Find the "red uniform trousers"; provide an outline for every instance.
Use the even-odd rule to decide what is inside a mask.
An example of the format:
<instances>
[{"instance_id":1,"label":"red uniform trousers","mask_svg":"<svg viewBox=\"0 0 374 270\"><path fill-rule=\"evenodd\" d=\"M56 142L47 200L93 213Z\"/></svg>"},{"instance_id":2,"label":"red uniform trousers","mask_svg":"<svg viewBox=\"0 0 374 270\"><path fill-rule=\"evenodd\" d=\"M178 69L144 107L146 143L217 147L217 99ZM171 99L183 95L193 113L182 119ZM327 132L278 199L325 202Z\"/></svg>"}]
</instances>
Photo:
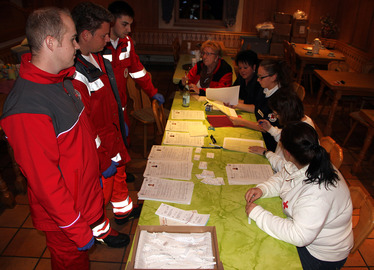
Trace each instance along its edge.
<instances>
[{"instance_id":1,"label":"red uniform trousers","mask_svg":"<svg viewBox=\"0 0 374 270\"><path fill-rule=\"evenodd\" d=\"M47 246L50 252L51 256L51 260L52 270L67 270L65 269L74 270L88 270L90 267L88 253L88 251L79 251L75 243L69 239L67 237L62 231L45 231L46 239Z\"/></svg>"}]
</instances>

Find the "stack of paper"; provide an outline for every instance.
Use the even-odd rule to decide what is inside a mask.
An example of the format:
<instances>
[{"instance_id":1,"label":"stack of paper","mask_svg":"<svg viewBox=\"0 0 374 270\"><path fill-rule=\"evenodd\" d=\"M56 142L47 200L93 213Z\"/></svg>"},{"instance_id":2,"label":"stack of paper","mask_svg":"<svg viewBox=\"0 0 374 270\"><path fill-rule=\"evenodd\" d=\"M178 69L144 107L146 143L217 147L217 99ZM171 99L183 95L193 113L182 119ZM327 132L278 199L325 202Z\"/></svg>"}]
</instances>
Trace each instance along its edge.
<instances>
[{"instance_id":1,"label":"stack of paper","mask_svg":"<svg viewBox=\"0 0 374 270\"><path fill-rule=\"evenodd\" d=\"M172 120L168 120L165 129L167 131L173 131L184 132L188 132L189 130L189 126L194 125L203 125L203 122L201 121L184 121Z\"/></svg>"},{"instance_id":2,"label":"stack of paper","mask_svg":"<svg viewBox=\"0 0 374 270\"><path fill-rule=\"evenodd\" d=\"M162 203L156 212L156 214L162 217L180 222L186 224L184 225L201 226L205 226L207 223L209 219L210 215L208 214L199 214L194 211L188 211L184 210L164 204Z\"/></svg>"},{"instance_id":3,"label":"stack of paper","mask_svg":"<svg viewBox=\"0 0 374 270\"><path fill-rule=\"evenodd\" d=\"M166 131L164 135L164 139L163 143L169 145L176 145L193 146L200 147L204 145L204 138L203 136L193 137L188 134L190 133L183 133Z\"/></svg>"},{"instance_id":4,"label":"stack of paper","mask_svg":"<svg viewBox=\"0 0 374 270\"><path fill-rule=\"evenodd\" d=\"M168 146L154 145L152 148L148 157L149 160L160 160L181 161L191 161L192 157L193 148L191 147L182 147Z\"/></svg>"},{"instance_id":5,"label":"stack of paper","mask_svg":"<svg viewBox=\"0 0 374 270\"><path fill-rule=\"evenodd\" d=\"M138 198L141 200L151 200L168 202L175 203L186 204L190 205L194 187L194 182L188 182L172 180L168 180L149 177L144 179L142 186L138 194Z\"/></svg>"},{"instance_id":6,"label":"stack of paper","mask_svg":"<svg viewBox=\"0 0 374 270\"><path fill-rule=\"evenodd\" d=\"M204 111L196 110L172 110L171 113L171 118L174 119L179 119L196 120L205 120L205 115Z\"/></svg>"},{"instance_id":7,"label":"stack of paper","mask_svg":"<svg viewBox=\"0 0 374 270\"><path fill-rule=\"evenodd\" d=\"M231 105L236 105L238 104L239 96L239 91L240 87L238 84L237 86L218 88L207 88L206 91L206 98L212 100L220 101Z\"/></svg>"},{"instance_id":8,"label":"stack of paper","mask_svg":"<svg viewBox=\"0 0 374 270\"><path fill-rule=\"evenodd\" d=\"M226 169L229 185L243 185L258 184L266 181L269 177L273 175L273 171L270 165L266 164L227 164Z\"/></svg>"}]
</instances>

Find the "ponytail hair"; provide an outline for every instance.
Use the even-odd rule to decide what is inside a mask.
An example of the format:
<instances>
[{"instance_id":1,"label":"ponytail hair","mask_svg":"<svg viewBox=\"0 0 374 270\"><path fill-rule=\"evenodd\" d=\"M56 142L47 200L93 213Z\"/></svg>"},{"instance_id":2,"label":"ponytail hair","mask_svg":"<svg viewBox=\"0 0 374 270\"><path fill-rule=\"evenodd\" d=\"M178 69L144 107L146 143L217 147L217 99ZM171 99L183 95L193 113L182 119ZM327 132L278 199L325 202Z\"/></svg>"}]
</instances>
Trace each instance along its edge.
<instances>
[{"instance_id":1,"label":"ponytail hair","mask_svg":"<svg viewBox=\"0 0 374 270\"><path fill-rule=\"evenodd\" d=\"M306 174L307 179L303 180L307 183L317 183L321 186L323 183L327 190L330 186L336 187L336 185L339 180L337 173L330 161L329 155L323 147L319 145L318 135L314 128L308 124L303 122L290 122L283 128L280 141L285 149L288 151L299 164L305 166L309 164Z\"/></svg>"},{"instance_id":2,"label":"ponytail hair","mask_svg":"<svg viewBox=\"0 0 374 270\"><path fill-rule=\"evenodd\" d=\"M283 88L283 87L287 87L291 84L292 80L291 75L291 71L285 61L281 60L281 61L270 59L266 59L262 61L261 60L260 66L262 66L268 74L272 75L276 74L277 76L277 81L279 85Z\"/></svg>"}]
</instances>

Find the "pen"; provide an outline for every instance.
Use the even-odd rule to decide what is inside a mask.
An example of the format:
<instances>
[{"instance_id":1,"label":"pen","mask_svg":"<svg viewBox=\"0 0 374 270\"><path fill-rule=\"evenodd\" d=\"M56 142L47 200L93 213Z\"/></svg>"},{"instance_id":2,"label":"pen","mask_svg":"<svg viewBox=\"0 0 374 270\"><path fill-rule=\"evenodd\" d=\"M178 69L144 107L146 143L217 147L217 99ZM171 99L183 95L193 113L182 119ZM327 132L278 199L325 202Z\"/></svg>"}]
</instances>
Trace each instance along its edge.
<instances>
[{"instance_id":1,"label":"pen","mask_svg":"<svg viewBox=\"0 0 374 270\"><path fill-rule=\"evenodd\" d=\"M223 148L219 146L215 146L213 147L202 147L200 148L209 149L219 149Z\"/></svg>"},{"instance_id":2,"label":"pen","mask_svg":"<svg viewBox=\"0 0 374 270\"><path fill-rule=\"evenodd\" d=\"M214 145L215 143L216 145L216 140L212 134L210 137Z\"/></svg>"}]
</instances>

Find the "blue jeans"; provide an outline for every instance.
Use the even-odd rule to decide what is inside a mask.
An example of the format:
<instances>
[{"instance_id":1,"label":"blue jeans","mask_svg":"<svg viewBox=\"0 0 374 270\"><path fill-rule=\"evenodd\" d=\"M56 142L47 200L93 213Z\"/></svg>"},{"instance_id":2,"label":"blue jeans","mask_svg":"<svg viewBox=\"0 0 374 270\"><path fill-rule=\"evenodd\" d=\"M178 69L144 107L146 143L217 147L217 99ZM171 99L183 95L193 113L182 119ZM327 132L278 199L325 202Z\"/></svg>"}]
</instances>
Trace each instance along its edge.
<instances>
[{"instance_id":1,"label":"blue jeans","mask_svg":"<svg viewBox=\"0 0 374 270\"><path fill-rule=\"evenodd\" d=\"M303 269L306 270L334 270L341 269L345 263L347 259L348 258L342 259L344 260L334 262L322 261L312 256L306 248L307 247L297 247L297 249Z\"/></svg>"}]
</instances>

